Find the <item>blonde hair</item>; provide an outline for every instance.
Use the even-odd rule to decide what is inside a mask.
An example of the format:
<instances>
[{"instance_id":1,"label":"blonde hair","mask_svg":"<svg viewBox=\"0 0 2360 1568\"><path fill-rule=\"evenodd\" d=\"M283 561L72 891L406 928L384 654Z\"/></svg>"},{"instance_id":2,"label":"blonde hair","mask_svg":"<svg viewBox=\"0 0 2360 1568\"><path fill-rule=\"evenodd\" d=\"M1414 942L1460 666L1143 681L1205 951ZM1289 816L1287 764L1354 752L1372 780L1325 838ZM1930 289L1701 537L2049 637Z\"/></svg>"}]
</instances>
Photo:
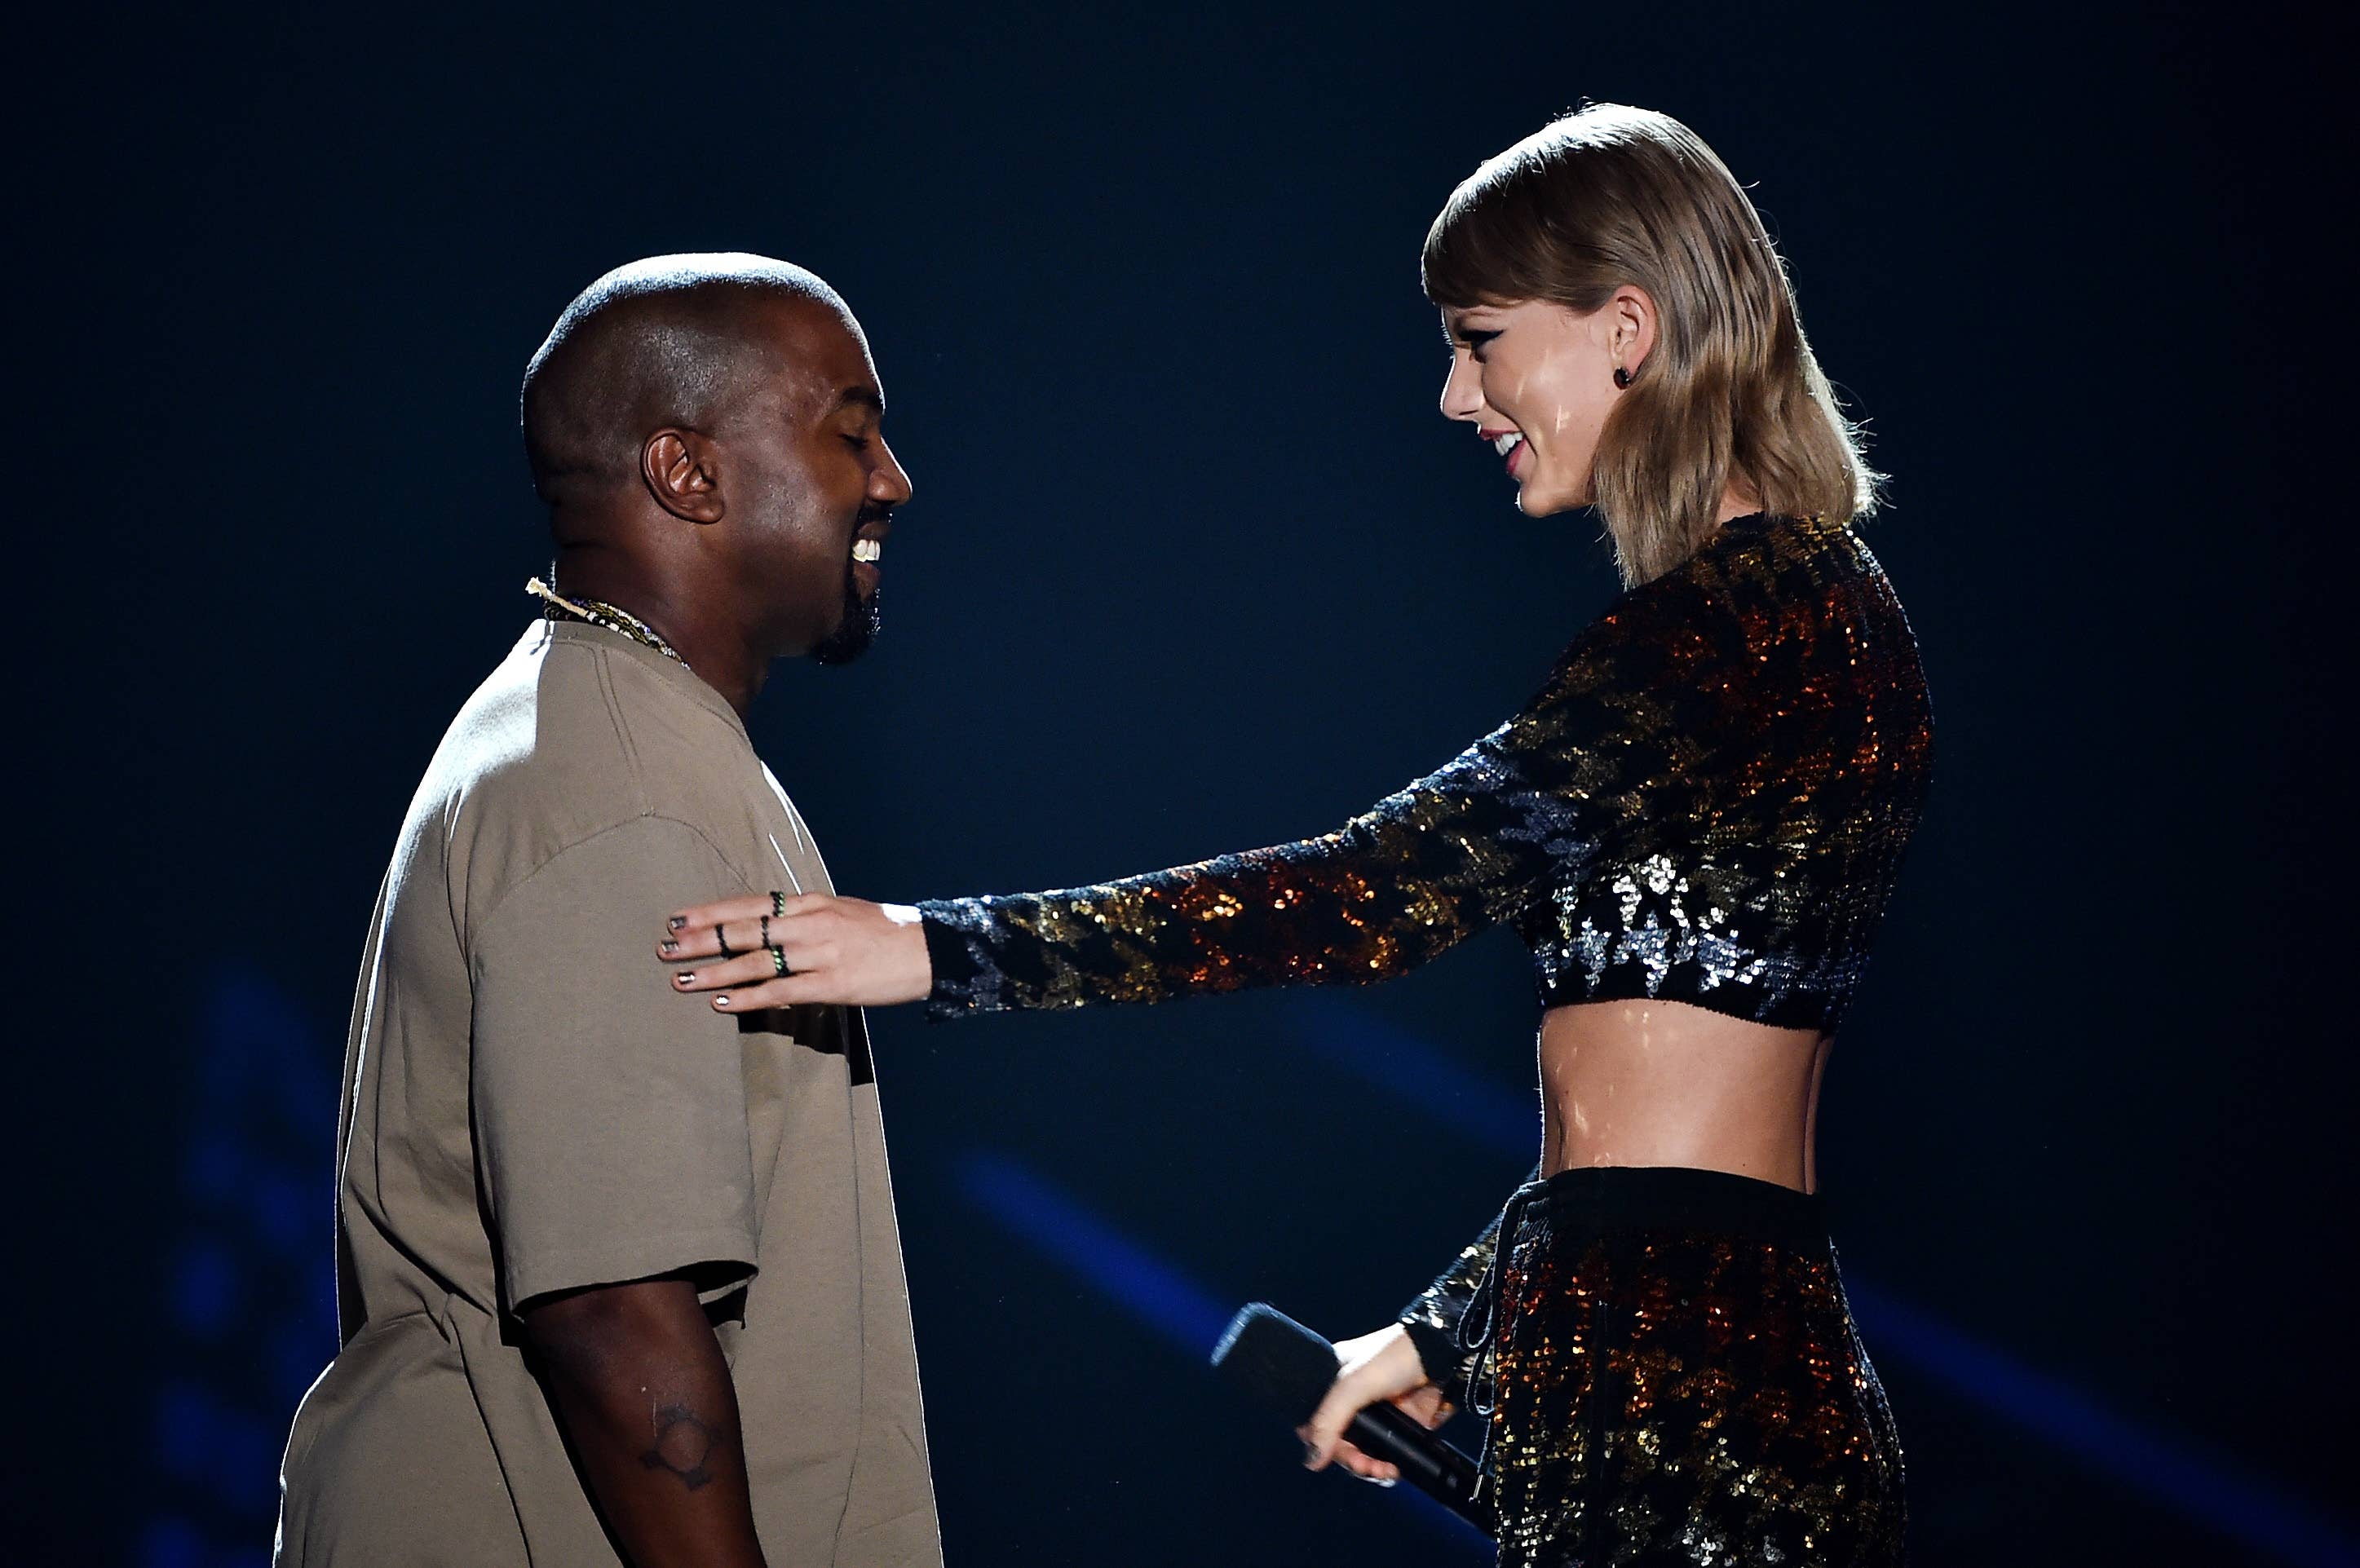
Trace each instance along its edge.
<instances>
[{"instance_id":1,"label":"blonde hair","mask_svg":"<svg viewBox=\"0 0 2360 1568\"><path fill-rule=\"evenodd\" d=\"M1722 495L1732 483L1766 511L1848 521L1873 511L1879 477L1865 465L1858 428L1846 420L1803 335L1787 275L1758 213L1726 166L1693 131L1662 113L1601 103L1562 117L1484 163L1453 192L1426 235L1422 266L1427 297L1446 310L1547 299L1586 315L1603 307L1624 284L1644 289L1657 308L1657 338L1601 430L1592 472L1592 505L1611 531L1625 584L1644 583L1677 565L1714 529Z\"/></svg>"}]
</instances>

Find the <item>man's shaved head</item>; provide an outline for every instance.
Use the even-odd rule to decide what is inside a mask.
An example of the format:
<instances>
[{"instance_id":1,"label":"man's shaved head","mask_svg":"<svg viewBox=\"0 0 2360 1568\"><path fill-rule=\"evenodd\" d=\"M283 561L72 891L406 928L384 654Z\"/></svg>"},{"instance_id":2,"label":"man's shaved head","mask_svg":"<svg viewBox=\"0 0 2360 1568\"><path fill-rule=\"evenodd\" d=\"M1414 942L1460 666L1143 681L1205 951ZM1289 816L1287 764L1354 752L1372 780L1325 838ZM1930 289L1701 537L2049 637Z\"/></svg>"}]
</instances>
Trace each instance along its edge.
<instances>
[{"instance_id":1,"label":"man's shaved head","mask_svg":"<svg viewBox=\"0 0 2360 1568\"><path fill-rule=\"evenodd\" d=\"M522 429L536 490L543 501L556 507L637 480L642 442L650 433L670 427L712 433L765 377L771 347L753 325L761 306L792 302L816 306L836 316L858 337L859 332L844 300L818 276L792 264L742 252L655 256L619 267L595 280L566 308L529 365L522 389Z\"/></svg>"},{"instance_id":2,"label":"man's shaved head","mask_svg":"<svg viewBox=\"0 0 2360 1568\"><path fill-rule=\"evenodd\" d=\"M912 486L884 436L885 398L866 339L843 299L811 271L764 256L729 253L660 256L632 263L598 278L566 308L529 365L521 396L522 428L535 485L549 511L555 590L582 603L602 602L648 623L742 713L770 659L801 656L838 663L858 656L877 633L883 541Z\"/></svg>"}]
</instances>

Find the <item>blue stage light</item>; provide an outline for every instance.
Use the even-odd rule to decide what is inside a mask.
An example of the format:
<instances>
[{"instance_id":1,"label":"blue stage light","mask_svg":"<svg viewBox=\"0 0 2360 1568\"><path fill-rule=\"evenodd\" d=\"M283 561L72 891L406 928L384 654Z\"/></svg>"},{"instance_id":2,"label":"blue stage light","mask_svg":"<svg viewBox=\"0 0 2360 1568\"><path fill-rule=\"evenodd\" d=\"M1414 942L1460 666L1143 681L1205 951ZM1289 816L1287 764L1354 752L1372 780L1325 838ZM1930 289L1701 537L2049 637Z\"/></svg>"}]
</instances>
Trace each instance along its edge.
<instances>
[{"instance_id":1,"label":"blue stage light","mask_svg":"<svg viewBox=\"0 0 2360 1568\"><path fill-rule=\"evenodd\" d=\"M960 1166L961 1186L1006 1225L1059 1260L1193 1356L1207 1356L1235 1310L1012 1160L986 1151L968 1155Z\"/></svg>"},{"instance_id":2,"label":"blue stage light","mask_svg":"<svg viewBox=\"0 0 2360 1568\"><path fill-rule=\"evenodd\" d=\"M969 1153L956 1165L962 1190L1000 1222L1086 1283L1102 1291L1202 1365L1234 1314L1236 1302L1227 1302L1152 1253L1040 1175L1001 1154L979 1150ZM1446 1537L1453 1562L1492 1562L1488 1541L1456 1515L1413 1486L1392 1490L1415 1515Z\"/></svg>"}]
</instances>

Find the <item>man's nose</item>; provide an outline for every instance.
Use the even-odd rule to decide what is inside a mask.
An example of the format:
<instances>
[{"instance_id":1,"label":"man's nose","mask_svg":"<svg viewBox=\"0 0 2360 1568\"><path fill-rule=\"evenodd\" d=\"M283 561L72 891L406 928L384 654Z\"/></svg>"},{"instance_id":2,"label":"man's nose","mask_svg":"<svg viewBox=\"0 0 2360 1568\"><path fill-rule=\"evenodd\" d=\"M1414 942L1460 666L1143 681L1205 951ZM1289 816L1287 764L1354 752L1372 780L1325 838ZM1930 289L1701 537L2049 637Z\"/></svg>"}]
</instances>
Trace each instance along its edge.
<instances>
[{"instance_id":1,"label":"man's nose","mask_svg":"<svg viewBox=\"0 0 2360 1568\"><path fill-rule=\"evenodd\" d=\"M913 488L910 478L889 444L883 447L884 461L872 471L869 490L870 498L886 506L897 506L910 500Z\"/></svg>"}]
</instances>

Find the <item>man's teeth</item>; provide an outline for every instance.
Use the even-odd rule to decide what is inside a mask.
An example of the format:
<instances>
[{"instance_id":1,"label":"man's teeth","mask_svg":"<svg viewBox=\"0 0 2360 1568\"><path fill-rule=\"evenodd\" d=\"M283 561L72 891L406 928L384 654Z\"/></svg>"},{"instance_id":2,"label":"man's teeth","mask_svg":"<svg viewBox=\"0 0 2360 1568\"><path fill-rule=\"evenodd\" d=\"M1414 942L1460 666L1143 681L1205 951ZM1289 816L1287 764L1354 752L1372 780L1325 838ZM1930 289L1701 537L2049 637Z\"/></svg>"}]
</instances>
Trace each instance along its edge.
<instances>
[{"instance_id":1,"label":"man's teeth","mask_svg":"<svg viewBox=\"0 0 2360 1568\"><path fill-rule=\"evenodd\" d=\"M881 540L862 538L855 540L851 558L858 562L877 563L881 558Z\"/></svg>"},{"instance_id":2,"label":"man's teeth","mask_svg":"<svg viewBox=\"0 0 2360 1568\"><path fill-rule=\"evenodd\" d=\"M1494 439L1492 443L1498 455L1505 457L1525 440L1520 432L1509 431Z\"/></svg>"}]
</instances>

